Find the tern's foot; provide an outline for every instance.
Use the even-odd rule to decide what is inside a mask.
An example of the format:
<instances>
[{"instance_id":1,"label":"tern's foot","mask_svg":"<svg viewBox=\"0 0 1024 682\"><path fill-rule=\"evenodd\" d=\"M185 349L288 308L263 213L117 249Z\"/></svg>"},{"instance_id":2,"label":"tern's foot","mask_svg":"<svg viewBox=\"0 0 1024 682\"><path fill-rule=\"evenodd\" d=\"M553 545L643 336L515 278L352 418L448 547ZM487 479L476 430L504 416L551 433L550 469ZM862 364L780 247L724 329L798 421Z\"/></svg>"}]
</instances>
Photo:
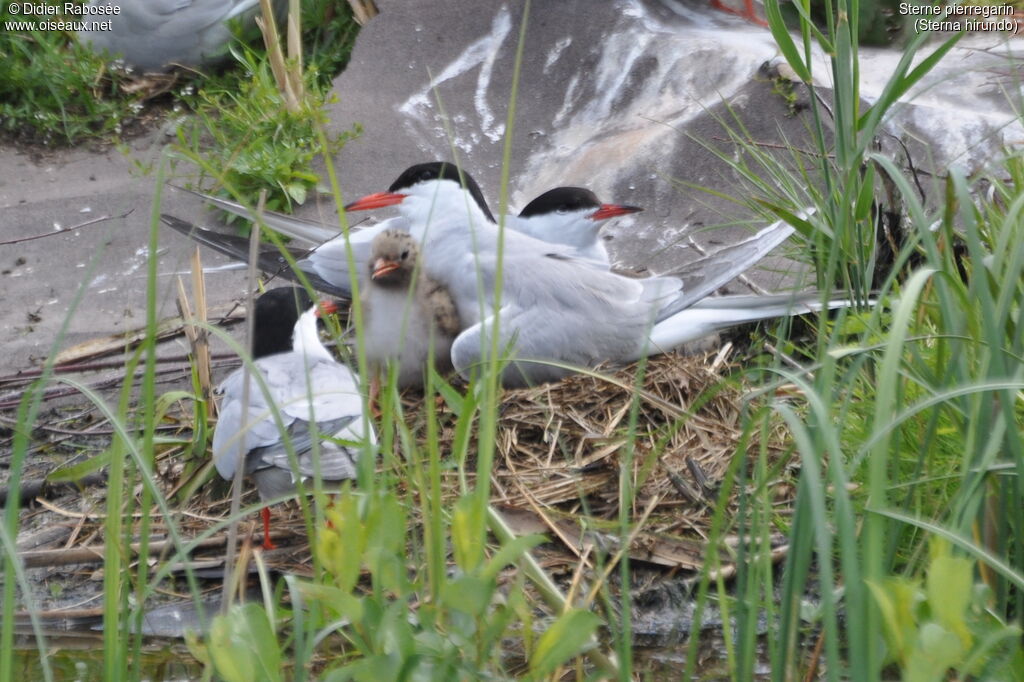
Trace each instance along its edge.
<instances>
[{"instance_id":1,"label":"tern's foot","mask_svg":"<svg viewBox=\"0 0 1024 682\"><path fill-rule=\"evenodd\" d=\"M270 534L270 512L269 507L265 507L261 510L261 514L263 522L264 533L263 548L265 550L273 550L277 548L271 539Z\"/></svg>"}]
</instances>

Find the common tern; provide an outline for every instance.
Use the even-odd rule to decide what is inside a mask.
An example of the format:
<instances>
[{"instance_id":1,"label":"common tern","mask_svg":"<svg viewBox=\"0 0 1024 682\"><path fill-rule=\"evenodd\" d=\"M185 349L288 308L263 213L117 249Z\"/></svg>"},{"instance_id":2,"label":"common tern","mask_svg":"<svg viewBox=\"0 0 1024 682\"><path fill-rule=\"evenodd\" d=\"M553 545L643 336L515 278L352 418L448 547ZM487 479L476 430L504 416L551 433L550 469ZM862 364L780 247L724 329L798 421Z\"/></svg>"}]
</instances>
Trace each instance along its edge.
<instances>
[{"instance_id":1,"label":"common tern","mask_svg":"<svg viewBox=\"0 0 1024 682\"><path fill-rule=\"evenodd\" d=\"M609 257L599 233L601 226L612 218L641 211L640 207L601 203L593 192L583 188L559 187L544 193L532 201L517 215L506 215L506 224L509 228L551 243L556 251L595 261L608 267ZM299 268L310 277L310 282L316 289L335 296L351 298L351 280L348 273L348 248L360 273L365 266L373 239L386 230L409 230L409 222L403 217L390 218L370 226L350 229L347 241L337 226L333 228L317 222L273 212L264 212L260 218L269 227L295 241L288 246ZM243 261L248 258L248 247L241 238L192 227L183 223L164 220L172 227L237 260ZM189 190L184 190L223 210L248 219L254 219L252 212L239 202ZM263 270L281 271L284 260L270 252L261 252L260 265ZM295 247L300 242L311 248Z\"/></svg>"},{"instance_id":2,"label":"common tern","mask_svg":"<svg viewBox=\"0 0 1024 682\"><path fill-rule=\"evenodd\" d=\"M424 272L420 261L419 246L410 233L400 230L386 230L374 238L368 263L367 277L360 296L364 312L364 345L367 359L375 374L383 370L386 362L397 361L397 383L400 388L423 385L428 359L433 352L435 370L444 374L452 369L450 350L455 337L461 330L458 311L447 289Z\"/></svg>"},{"instance_id":3,"label":"common tern","mask_svg":"<svg viewBox=\"0 0 1024 682\"><path fill-rule=\"evenodd\" d=\"M682 291L682 281L673 277L627 278L564 252L553 252L549 244L517 232L505 231L499 263L499 242L503 240L475 181L451 163L433 162L409 167L386 191L368 195L346 206L348 212L395 206L410 223L410 232L421 244L427 273L447 286L463 319L464 329L452 344L452 365L464 376L481 361L496 326L498 348L512 348L514 359L501 376L505 385L513 386L550 381L571 372L567 366L592 367L604 361L632 361L646 354L668 350L720 328L794 312L808 312L821 305L804 297L794 306L792 296L770 297L759 303L744 297L743 306L721 300L688 312L695 302ZM495 291L501 264L501 288ZM834 301L829 307L845 306L844 301Z\"/></svg>"},{"instance_id":4,"label":"common tern","mask_svg":"<svg viewBox=\"0 0 1024 682\"><path fill-rule=\"evenodd\" d=\"M600 233L601 225L613 218L642 211L640 207L627 205L602 203L592 191L578 187L558 187L542 194L525 206L519 214L506 223L508 227L547 242L563 244L573 247L577 256L610 265L610 258Z\"/></svg>"},{"instance_id":5,"label":"common tern","mask_svg":"<svg viewBox=\"0 0 1024 682\"><path fill-rule=\"evenodd\" d=\"M373 430L364 430L363 403L356 374L333 358L318 337L317 318L321 310L301 287L284 287L265 292L255 303L253 363L263 382L250 379L247 405L243 402L245 375L244 367L234 371L217 388L221 398L219 418L213 436L212 450L215 465L222 478L232 479L244 451L244 473L252 477L262 500L276 499L294 492L297 480L319 475L323 481L339 481L356 478L356 461L367 444L376 443ZM269 534L269 508L263 508L264 546L272 547ZM290 443L294 461L285 440Z\"/></svg>"}]
</instances>

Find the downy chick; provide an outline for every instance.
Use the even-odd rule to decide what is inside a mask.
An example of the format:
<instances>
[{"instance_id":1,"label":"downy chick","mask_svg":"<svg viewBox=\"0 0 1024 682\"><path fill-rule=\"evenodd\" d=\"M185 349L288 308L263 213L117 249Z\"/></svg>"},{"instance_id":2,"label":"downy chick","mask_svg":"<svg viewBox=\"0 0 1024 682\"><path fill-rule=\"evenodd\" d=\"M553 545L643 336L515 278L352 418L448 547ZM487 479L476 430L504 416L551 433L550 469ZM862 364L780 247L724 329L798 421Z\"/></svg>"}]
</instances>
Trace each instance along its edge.
<instances>
[{"instance_id":1,"label":"downy chick","mask_svg":"<svg viewBox=\"0 0 1024 682\"><path fill-rule=\"evenodd\" d=\"M373 239L368 268L368 277L363 286L362 301L365 320L364 346L368 362L375 372L384 370L387 362L397 362L397 383L400 388L423 386L432 346L435 369L442 374L452 370L450 351L453 340L461 330L459 314L449 291L442 285L426 275L420 263L420 250L415 238L407 232L399 230L386 230Z\"/></svg>"}]
</instances>

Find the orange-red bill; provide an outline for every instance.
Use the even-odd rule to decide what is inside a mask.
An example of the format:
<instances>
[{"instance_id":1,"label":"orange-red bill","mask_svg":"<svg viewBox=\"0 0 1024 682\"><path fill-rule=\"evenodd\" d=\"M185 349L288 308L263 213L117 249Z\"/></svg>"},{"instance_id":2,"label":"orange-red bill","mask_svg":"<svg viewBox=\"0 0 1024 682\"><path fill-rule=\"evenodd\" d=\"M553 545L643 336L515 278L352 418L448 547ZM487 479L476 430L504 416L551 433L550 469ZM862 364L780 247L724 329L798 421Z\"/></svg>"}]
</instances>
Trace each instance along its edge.
<instances>
[{"instance_id":1,"label":"orange-red bill","mask_svg":"<svg viewBox=\"0 0 1024 682\"><path fill-rule=\"evenodd\" d=\"M372 279L376 279L380 277L396 270L400 267L398 262L381 258L374 263L374 269L372 273Z\"/></svg>"},{"instance_id":2,"label":"orange-red bill","mask_svg":"<svg viewBox=\"0 0 1024 682\"><path fill-rule=\"evenodd\" d=\"M602 204L589 218L596 221L609 219L615 217L642 211L643 208L635 206L611 204Z\"/></svg>"},{"instance_id":3,"label":"orange-red bill","mask_svg":"<svg viewBox=\"0 0 1024 682\"><path fill-rule=\"evenodd\" d=\"M318 302L317 313L318 318L328 314L336 314L340 312L340 309L334 301L328 300L323 300Z\"/></svg>"},{"instance_id":4,"label":"orange-red bill","mask_svg":"<svg viewBox=\"0 0 1024 682\"><path fill-rule=\"evenodd\" d=\"M358 211L382 208L399 204L405 199L406 195L397 193L384 192L380 192L365 196L345 206L345 211Z\"/></svg>"}]
</instances>

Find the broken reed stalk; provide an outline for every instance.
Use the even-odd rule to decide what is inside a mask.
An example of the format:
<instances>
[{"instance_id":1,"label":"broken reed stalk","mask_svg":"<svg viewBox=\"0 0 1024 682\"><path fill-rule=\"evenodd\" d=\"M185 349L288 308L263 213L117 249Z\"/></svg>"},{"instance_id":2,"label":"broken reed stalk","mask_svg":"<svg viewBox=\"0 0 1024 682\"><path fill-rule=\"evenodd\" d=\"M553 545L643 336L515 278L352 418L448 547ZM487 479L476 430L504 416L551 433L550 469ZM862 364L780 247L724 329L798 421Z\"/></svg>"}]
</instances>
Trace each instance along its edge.
<instances>
[{"instance_id":1,"label":"broken reed stalk","mask_svg":"<svg viewBox=\"0 0 1024 682\"><path fill-rule=\"evenodd\" d=\"M79 363L92 358L96 358L116 353L123 353L146 340L146 328L142 327L121 333L90 340L61 351L55 357L54 364L60 369L69 364ZM179 315L159 320L156 327L156 341L162 341L184 333L184 328L187 324ZM225 323L241 318L236 309L236 303L225 304L213 307L214 317L218 319L218 323Z\"/></svg>"},{"instance_id":2,"label":"broken reed stalk","mask_svg":"<svg viewBox=\"0 0 1024 682\"><path fill-rule=\"evenodd\" d=\"M212 373L209 340L209 334L205 327L193 327L196 332L196 339L193 346L194 357L196 361L202 397L206 406L207 416L212 416L213 412L212 393ZM208 313L204 274L201 260L200 249L198 244L194 249L191 261L192 271L192 288L196 306L196 319L201 326L208 321Z\"/></svg>"},{"instance_id":3,"label":"broken reed stalk","mask_svg":"<svg viewBox=\"0 0 1024 682\"><path fill-rule=\"evenodd\" d=\"M288 57L287 70L290 85L300 105L305 100L305 93L303 75L303 67L301 33L301 13L300 0L290 0L287 18L286 33Z\"/></svg>"},{"instance_id":4,"label":"broken reed stalk","mask_svg":"<svg viewBox=\"0 0 1024 682\"><path fill-rule=\"evenodd\" d=\"M181 276L177 278L177 308L185 324L183 330L190 345L191 359L195 366L199 381L201 397L208 416L212 415L211 359L209 351L208 334L200 325L206 321L206 309L205 290L197 246L193 255L192 288L196 303L196 312L192 311Z\"/></svg>"},{"instance_id":5,"label":"broken reed stalk","mask_svg":"<svg viewBox=\"0 0 1024 682\"><path fill-rule=\"evenodd\" d=\"M362 26L379 13L379 11L373 0L349 0L349 4L352 10L353 17L358 24Z\"/></svg>"},{"instance_id":6,"label":"broken reed stalk","mask_svg":"<svg viewBox=\"0 0 1024 682\"><path fill-rule=\"evenodd\" d=\"M291 80L281 48L278 30L270 0L260 0L262 16L256 17L256 22L262 34L271 68L287 109L291 113L298 113L300 109L300 100L294 89L295 85ZM301 77L298 82L301 86Z\"/></svg>"}]
</instances>

